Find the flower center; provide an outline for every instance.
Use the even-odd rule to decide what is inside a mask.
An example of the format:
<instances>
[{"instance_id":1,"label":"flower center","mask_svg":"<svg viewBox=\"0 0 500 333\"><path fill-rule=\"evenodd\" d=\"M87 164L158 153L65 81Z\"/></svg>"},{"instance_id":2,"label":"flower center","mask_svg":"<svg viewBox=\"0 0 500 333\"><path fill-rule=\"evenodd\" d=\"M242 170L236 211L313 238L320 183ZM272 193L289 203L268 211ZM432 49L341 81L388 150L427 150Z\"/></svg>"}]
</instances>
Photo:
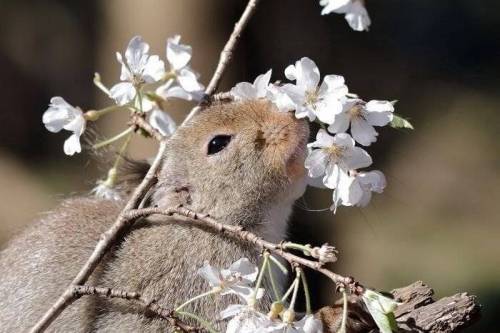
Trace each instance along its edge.
<instances>
[{"instance_id":1,"label":"flower center","mask_svg":"<svg viewBox=\"0 0 500 333\"><path fill-rule=\"evenodd\" d=\"M345 148L344 146L336 145L332 145L332 146L325 148L324 148L327 153L330 157L330 159L335 160L342 158Z\"/></svg>"},{"instance_id":2,"label":"flower center","mask_svg":"<svg viewBox=\"0 0 500 333\"><path fill-rule=\"evenodd\" d=\"M319 96L317 88L312 90L310 90L306 91L305 96L305 103L306 105L310 105L311 107L315 108L315 104L317 103Z\"/></svg>"},{"instance_id":3,"label":"flower center","mask_svg":"<svg viewBox=\"0 0 500 333\"><path fill-rule=\"evenodd\" d=\"M357 104L350 108L348 112L350 118L364 118L363 110L361 105Z\"/></svg>"}]
</instances>

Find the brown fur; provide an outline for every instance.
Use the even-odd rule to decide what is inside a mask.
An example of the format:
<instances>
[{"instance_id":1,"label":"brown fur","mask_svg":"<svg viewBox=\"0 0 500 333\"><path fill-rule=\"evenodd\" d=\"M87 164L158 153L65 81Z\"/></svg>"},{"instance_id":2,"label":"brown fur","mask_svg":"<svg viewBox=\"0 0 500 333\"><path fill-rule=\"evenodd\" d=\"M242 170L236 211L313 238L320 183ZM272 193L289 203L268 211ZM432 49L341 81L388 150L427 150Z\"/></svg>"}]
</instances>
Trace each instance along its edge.
<instances>
[{"instance_id":1,"label":"brown fur","mask_svg":"<svg viewBox=\"0 0 500 333\"><path fill-rule=\"evenodd\" d=\"M170 139L156 186L153 190L150 205L166 207L182 204L194 210L209 214L223 223L241 225L276 242L285 237L286 222L294 200L302 194L304 170L302 166L308 131L306 123L295 119L292 114L280 113L269 103L257 101L216 105L200 113ZM0 254L0 332L23 332L33 325L69 283L91 253L101 233L107 229L114 220L124 203L81 197L66 200L55 210L47 214L10 243ZM196 275L196 271L207 259L213 266L224 267L243 256L257 264L259 253L252 248L174 221L170 218L153 217L137 223L110 252L89 280L89 284L136 291L157 299L161 305L170 308L208 289L208 285ZM148 316L124 301L83 297L62 314L48 330L55 332L165 332L167 326L165 322ZM208 319L214 319L217 313L236 299L224 296L216 299L207 298L195 303L191 310ZM233 139L226 148L218 154L207 156L207 143L217 134L233 135Z\"/></svg>"}]
</instances>

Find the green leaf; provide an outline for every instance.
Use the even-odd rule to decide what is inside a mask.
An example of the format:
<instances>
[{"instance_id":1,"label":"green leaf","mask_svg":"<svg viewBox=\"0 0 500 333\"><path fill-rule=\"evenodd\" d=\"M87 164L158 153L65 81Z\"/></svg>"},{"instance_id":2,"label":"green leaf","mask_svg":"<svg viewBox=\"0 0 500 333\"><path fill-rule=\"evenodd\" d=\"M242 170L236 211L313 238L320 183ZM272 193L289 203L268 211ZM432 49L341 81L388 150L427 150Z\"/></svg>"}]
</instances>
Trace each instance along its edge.
<instances>
[{"instance_id":1,"label":"green leaf","mask_svg":"<svg viewBox=\"0 0 500 333\"><path fill-rule=\"evenodd\" d=\"M397 308L398 304L396 301L372 290L366 289L362 296L362 298L366 305L368 310L375 322L381 333L391 333L397 329L397 325L393 311Z\"/></svg>"},{"instance_id":2,"label":"green leaf","mask_svg":"<svg viewBox=\"0 0 500 333\"><path fill-rule=\"evenodd\" d=\"M404 128L413 130L414 128L412 124L407 120L395 114L393 115L393 119L390 123L390 126L394 128Z\"/></svg>"}]
</instances>

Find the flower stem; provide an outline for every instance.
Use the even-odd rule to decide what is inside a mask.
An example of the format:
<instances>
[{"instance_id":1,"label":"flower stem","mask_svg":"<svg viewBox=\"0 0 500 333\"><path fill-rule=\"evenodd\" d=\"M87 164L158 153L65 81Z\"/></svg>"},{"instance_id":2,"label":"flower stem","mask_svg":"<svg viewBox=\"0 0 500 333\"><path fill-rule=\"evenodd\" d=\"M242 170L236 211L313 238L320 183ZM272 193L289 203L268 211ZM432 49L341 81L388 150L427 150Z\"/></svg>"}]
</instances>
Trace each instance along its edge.
<instances>
[{"instance_id":1,"label":"flower stem","mask_svg":"<svg viewBox=\"0 0 500 333\"><path fill-rule=\"evenodd\" d=\"M100 74L96 72L94 75L93 83L102 91L107 95L109 96L110 94L110 90L102 83L101 79Z\"/></svg>"},{"instance_id":2,"label":"flower stem","mask_svg":"<svg viewBox=\"0 0 500 333\"><path fill-rule=\"evenodd\" d=\"M272 255L270 255L269 260L270 258L270 262L271 262L275 265L281 270L284 275L287 275L288 273L288 269L277 259Z\"/></svg>"},{"instance_id":3,"label":"flower stem","mask_svg":"<svg viewBox=\"0 0 500 333\"><path fill-rule=\"evenodd\" d=\"M346 333L347 318L348 310L348 302L347 293L343 288L342 292L343 296L343 308L341 324L340 328L338 332L339 333Z\"/></svg>"},{"instance_id":4,"label":"flower stem","mask_svg":"<svg viewBox=\"0 0 500 333\"><path fill-rule=\"evenodd\" d=\"M117 169L120 163L123 158L125 152L130 142L133 135L132 131L131 133L129 133L125 141L121 147L118 153L118 155L113 165L113 168Z\"/></svg>"},{"instance_id":5,"label":"flower stem","mask_svg":"<svg viewBox=\"0 0 500 333\"><path fill-rule=\"evenodd\" d=\"M273 291L275 298L276 301L279 301L281 298L279 291L277 287L276 282L274 278L274 275L272 271L272 267L269 263L267 266L267 269L269 277ZM268 257L271 255L267 252L263 255Z\"/></svg>"},{"instance_id":6,"label":"flower stem","mask_svg":"<svg viewBox=\"0 0 500 333\"><path fill-rule=\"evenodd\" d=\"M196 296L188 300L179 306L175 309L175 312L178 312L186 306L195 301L204 297L215 294L220 292L221 291L217 289L213 289L211 290Z\"/></svg>"},{"instance_id":7,"label":"flower stem","mask_svg":"<svg viewBox=\"0 0 500 333\"><path fill-rule=\"evenodd\" d=\"M293 291L292 297L290 302L289 309L294 310L296 300L298 292L299 286L299 279L301 278L302 272L300 268L297 268L296 271L295 285Z\"/></svg>"},{"instance_id":8,"label":"flower stem","mask_svg":"<svg viewBox=\"0 0 500 333\"><path fill-rule=\"evenodd\" d=\"M282 244L282 247L285 249L293 249L303 251L306 255L310 255L311 247L307 245L297 244L299 243L288 242L286 242Z\"/></svg>"},{"instance_id":9,"label":"flower stem","mask_svg":"<svg viewBox=\"0 0 500 333\"><path fill-rule=\"evenodd\" d=\"M264 274L269 263L269 255L266 256L264 253L264 259L262 263L254 290L254 294L256 295L258 290L260 287L261 286Z\"/></svg>"},{"instance_id":10,"label":"flower stem","mask_svg":"<svg viewBox=\"0 0 500 333\"><path fill-rule=\"evenodd\" d=\"M176 311L178 315L184 316L195 320L199 322L205 329L211 333L218 333L212 326L209 322L202 318L196 315L189 312L178 312Z\"/></svg>"},{"instance_id":11,"label":"flower stem","mask_svg":"<svg viewBox=\"0 0 500 333\"><path fill-rule=\"evenodd\" d=\"M131 126L124 131L109 139L93 145L93 149L98 149L115 142L121 139L129 134L133 132L133 128Z\"/></svg>"},{"instance_id":12,"label":"flower stem","mask_svg":"<svg viewBox=\"0 0 500 333\"><path fill-rule=\"evenodd\" d=\"M301 278L304 292L306 305L306 314L310 314L312 313L311 306L311 302L310 293L306 277L304 273L305 272L301 272Z\"/></svg>"},{"instance_id":13,"label":"flower stem","mask_svg":"<svg viewBox=\"0 0 500 333\"><path fill-rule=\"evenodd\" d=\"M294 289L296 284L299 282L297 281L299 280L295 279L294 280L287 291L285 293L281 299L282 302L285 302L288 298Z\"/></svg>"},{"instance_id":14,"label":"flower stem","mask_svg":"<svg viewBox=\"0 0 500 333\"><path fill-rule=\"evenodd\" d=\"M117 105L113 105L99 110L91 110L87 111L84 115L84 118L88 121L96 121L102 116L112 112L117 111L123 108L123 106Z\"/></svg>"}]
</instances>

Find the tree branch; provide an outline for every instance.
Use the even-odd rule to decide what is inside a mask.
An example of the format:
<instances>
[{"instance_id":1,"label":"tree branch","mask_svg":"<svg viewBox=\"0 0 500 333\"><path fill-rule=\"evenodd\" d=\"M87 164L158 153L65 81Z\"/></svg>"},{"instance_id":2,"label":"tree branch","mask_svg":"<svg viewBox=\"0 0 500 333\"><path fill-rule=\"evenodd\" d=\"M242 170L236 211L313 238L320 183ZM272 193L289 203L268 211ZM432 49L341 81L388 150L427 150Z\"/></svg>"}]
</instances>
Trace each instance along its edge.
<instances>
[{"instance_id":1,"label":"tree branch","mask_svg":"<svg viewBox=\"0 0 500 333\"><path fill-rule=\"evenodd\" d=\"M158 131L158 130L151 126L151 124L146 121L142 116L137 114L133 114L129 122L130 125L140 129L147 133L147 134L155 139L160 142L166 138Z\"/></svg>"},{"instance_id":2,"label":"tree branch","mask_svg":"<svg viewBox=\"0 0 500 333\"><path fill-rule=\"evenodd\" d=\"M167 309L159 305L156 300L147 298L136 292L131 292L109 288L88 286L84 285L85 286L73 286L72 290L73 296L73 301L84 295L96 295L109 298L118 298L123 299L137 303L141 307L159 317L166 320L169 324L183 332L189 332L194 333L201 332L204 330L198 327L194 327L184 323L183 321L176 316L174 310Z\"/></svg>"},{"instance_id":3,"label":"tree branch","mask_svg":"<svg viewBox=\"0 0 500 333\"><path fill-rule=\"evenodd\" d=\"M436 301L433 298L434 291L422 282L418 281L406 287L396 289L391 292L395 300L401 303L397 308L394 313L398 328L398 332L415 333L427 332L432 333L451 333L458 332L471 325L480 318L480 306L477 302L475 297L464 293L442 298ZM378 332L376 325L360 297L350 295L348 305L348 312L347 331L351 333L374 333ZM335 305L322 308L316 313L316 317L322 320L326 333L336 333L340 329L342 313L342 302L338 301Z\"/></svg>"},{"instance_id":4,"label":"tree branch","mask_svg":"<svg viewBox=\"0 0 500 333\"><path fill-rule=\"evenodd\" d=\"M249 0L244 11L236 24L220 55L218 64L214 73L204 93L209 97L214 94L227 67L231 60L239 39L243 31L254 13L259 1L260 0ZM184 121L183 124L193 117L202 107L198 106L193 108Z\"/></svg>"},{"instance_id":5,"label":"tree branch","mask_svg":"<svg viewBox=\"0 0 500 333\"><path fill-rule=\"evenodd\" d=\"M306 259L284 250L281 244L276 244L265 240L253 233L245 230L241 226L224 224L219 222L207 215L199 214L185 207L175 207L167 209L151 208L147 208L128 211L126 218L133 220L155 214L170 216L177 215L188 218L186 222L196 227L207 230L211 232L223 234L234 239L248 243L253 245L260 250L266 250L281 257L286 260L292 265L297 264L304 266L319 272L331 279L337 285L342 285L347 288L353 293L358 295L363 293L364 287L357 282L351 277L345 277L337 274L323 267L323 263L319 261Z\"/></svg>"},{"instance_id":6,"label":"tree branch","mask_svg":"<svg viewBox=\"0 0 500 333\"><path fill-rule=\"evenodd\" d=\"M134 222L134 219L125 218L129 211L139 206L142 198L152 185L165 150L165 143L162 136L158 136L143 118L136 117L136 119L132 118L132 122L146 131L157 139L161 141L159 150L147 174L141 183L135 190L124 208L111 228L102 235L93 252L78 274L65 291L51 307L33 327L29 332L33 333L43 332L70 303L70 297L74 287L85 283L106 253L116 240L121 231ZM254 11L259 0L249 0L249 1L242 15L236 24L233 31L220 56L219 62L211 80L205 92L209 96L213 94L226 68L230 61L240 35L247 24ZM198 106L191 110L190 114L184 120L183 124L195 114L201 108Z\"/></svg>"}]
</instances>

